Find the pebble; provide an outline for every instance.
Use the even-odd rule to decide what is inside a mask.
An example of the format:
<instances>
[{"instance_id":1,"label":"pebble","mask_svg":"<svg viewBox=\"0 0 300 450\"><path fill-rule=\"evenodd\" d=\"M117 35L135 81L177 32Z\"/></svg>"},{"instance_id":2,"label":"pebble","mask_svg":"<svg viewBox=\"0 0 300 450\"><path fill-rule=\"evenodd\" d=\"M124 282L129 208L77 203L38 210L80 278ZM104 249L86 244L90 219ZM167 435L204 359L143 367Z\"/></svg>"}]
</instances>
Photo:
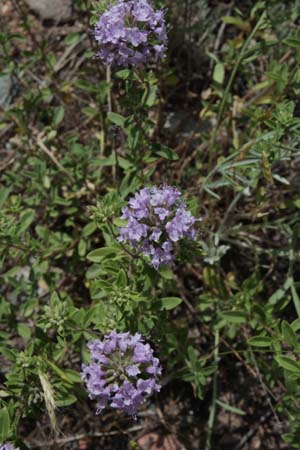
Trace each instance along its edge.
<instances>
[{"instance_id":1,"label":"pebble","mask_svg":"<svg viewBox=\"0 0 300 450\"><path fill-rule=\"evenodd\" d=\"M58 22L65 21L69 20L71 18L72 10L72 0L25 0L29 7L40 16L42 20L48 19L49 20L53 20L58 23Z\"/></svg>"}]
</instances>

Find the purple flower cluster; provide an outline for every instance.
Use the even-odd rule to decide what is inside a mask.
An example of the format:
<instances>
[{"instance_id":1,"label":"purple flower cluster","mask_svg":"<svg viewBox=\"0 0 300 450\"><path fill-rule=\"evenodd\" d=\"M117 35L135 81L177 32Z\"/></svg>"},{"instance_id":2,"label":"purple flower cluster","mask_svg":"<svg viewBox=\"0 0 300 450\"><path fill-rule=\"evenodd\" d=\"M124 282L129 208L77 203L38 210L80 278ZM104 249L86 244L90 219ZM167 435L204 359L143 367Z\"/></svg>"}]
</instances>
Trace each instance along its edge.
<instances>
[{"instance_id":1,"label":"purple flower cluster","mask_svg":"<svg viewBox=\"0 0 300 450\"><path fill-rule=\"evenodd\" d=\"M163 10L154 10L147 0L119 0L111 5L108 10L101 15L95 26L94 36L96 41L100 44L101 50L95 55L108 64L115 63L120 66L127 66L129 65L138 66L148 61L156 61L164 56L167 40L167 34Z\"/></svg>"},{"instance_id":2,"label":"purple flower cluster","mask_svg":"<svg viewBox=\"0 0 300 450\"><path fill-rule=\"evenodd\" d=\"M120 228L119 242L128 243L140 253L151 258L151 262L156 270L163 264L172 265L175 258L174 252L176 243L183 238L188 237L186 238L195 239L195 230L194 225L196 220L187 209L185 204L180 200L181 194L176 188L169 186L159 187L143 188L130 199L127 207L123 208L121 218L128 220L126 226Z\"/></svg>"},{"instance_id":3,"label":"purple flower cluster","mask_svg":"<svg viewBox=\"0 0 300 450\"><path fill-rule=\"evenodd\" d=\"M14 447L11 443L8 443L4 444L0 444L0 450L18 450L20 449L18 448L15 449Z\"/></svg>"},{"instance_id":4,"label":"purple flower cluster","mask_svg":"<svg viewBox=\"0 0 300 450\"><path fill-rule=\"evenodd\" d=\"M96 340L88 343L91 357L91 362L89 366L82 365L82 377L86 384L90 398L98 400L97 408L97 414L101 412L107 406L121 410L130 415L135 415L140 404L144 403L145 397L159 391L161 386L157 384L157 378L161 373L161 369L158 358L153 357L153 351L148 343L144 343L139 332L132 336L128 333L118 333L114 331L105 336L104 341Z\"/></svg>"}]
</instances>

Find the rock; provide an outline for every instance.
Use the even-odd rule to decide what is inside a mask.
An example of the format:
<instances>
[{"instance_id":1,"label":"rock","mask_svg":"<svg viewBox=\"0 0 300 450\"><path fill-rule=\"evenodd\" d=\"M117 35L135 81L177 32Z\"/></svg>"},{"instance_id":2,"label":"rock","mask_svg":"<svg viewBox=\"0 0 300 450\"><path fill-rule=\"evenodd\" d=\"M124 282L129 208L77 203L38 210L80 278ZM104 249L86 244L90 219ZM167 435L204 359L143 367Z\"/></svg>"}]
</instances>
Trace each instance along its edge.
<instances>
[{"instance_id":1,"label":"rock","mask_svg":"<svg viewBox=\"0 0 300 450\"><path fill-rule=\"evenodd\" d=\"M66 21L71 18L72 8L72 0L25 0L29 7L40 16L43 20L48 19L53 20L56 22Z\"/></svg>"},{"instance_id":2,"label":"rock","mask_svg":"<svg viewBox=\"0 0 300 450\"><path fill-rule=\"evenodd\" d=\"M9 106L12 100L13 81L11 77L8 75L2 75L4 76L0 76L0 108L5 108Z\"/></svg>"}]
</instances>

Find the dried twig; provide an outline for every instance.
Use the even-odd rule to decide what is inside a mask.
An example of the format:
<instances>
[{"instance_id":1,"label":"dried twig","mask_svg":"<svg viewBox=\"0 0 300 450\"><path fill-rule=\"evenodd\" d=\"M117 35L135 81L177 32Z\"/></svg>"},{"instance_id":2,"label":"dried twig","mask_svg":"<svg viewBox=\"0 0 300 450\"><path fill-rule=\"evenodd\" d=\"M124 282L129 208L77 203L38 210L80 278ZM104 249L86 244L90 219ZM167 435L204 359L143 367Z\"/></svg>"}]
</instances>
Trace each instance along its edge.
<instances>
[{"instance_id":1,"label":"dried twig","mask_svg":"<svg viewBox=\"0 0 300 450\"><path fill-rule=\"evenodd\" d=\"M66 436L68 437L54 439L46 441L31 441L24 440L25 444L30 447L50 447L56 445L63 445L72 442L78 441L84 439L102 437L110 437L125 434L125 435L131 432L141 431L144 427L142 425L138 425L130 428L126 430L117 430L106 432L96 432L88 434L83 433L71 436Z\"/></svg>"},{"instance_id":2,"label":"dried twig","mask_svg":"<svg viewBox=\"0 0 300 450\"><path fill-rule=\"evenodd\" d=\"M46 146L44 142L40 138L37 140L37 144L42 151L48 155L53 162L58 168L61 172L65 173L66 176L73 182L74 182L74 178L73 177L58 160L52 152Z\"/></svg>"}]
</instances>

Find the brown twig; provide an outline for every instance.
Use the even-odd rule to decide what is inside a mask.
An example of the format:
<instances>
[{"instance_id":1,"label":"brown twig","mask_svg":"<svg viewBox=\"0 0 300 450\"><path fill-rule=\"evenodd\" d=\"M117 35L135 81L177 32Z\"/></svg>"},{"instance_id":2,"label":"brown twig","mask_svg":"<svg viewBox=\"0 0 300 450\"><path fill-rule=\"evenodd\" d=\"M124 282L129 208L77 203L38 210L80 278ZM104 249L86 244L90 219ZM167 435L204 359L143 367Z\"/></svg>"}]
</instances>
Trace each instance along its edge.
<instances>
[{"instance_id":1,"label":"brown twig","mask_svg":"<svg viewBox=\"0 0 300 450\"><path fill-rule=\"evenodd\" d=\"M144 427L140 425L132 427L125 431L122 430L118 431L118 430L106 432L96 432L88 434L83 433L71 436L49 440L41 441L30 441L24 440L24 443L30 447L51 447L55 445L63 445L72 442L79 441L83 439L102 437L109 437L116 436L124 434L128 434L129 432L133 432L140 431Z\"/></svg>"},{"instance_id":2,"label":"brown twig","mask_svg":"<svg viewBox=\"0 0 300 450\"><path fill-rule=\"evenodd\" d=\"M47 148L44 142L41 138L38 138L37 140L37 144L40 149L47 155L49 156L49 157L61 172L62 172L73 182L75 181L73 177L58 160L55 156L52 151Z\"/></svg>"}]
</instances>

